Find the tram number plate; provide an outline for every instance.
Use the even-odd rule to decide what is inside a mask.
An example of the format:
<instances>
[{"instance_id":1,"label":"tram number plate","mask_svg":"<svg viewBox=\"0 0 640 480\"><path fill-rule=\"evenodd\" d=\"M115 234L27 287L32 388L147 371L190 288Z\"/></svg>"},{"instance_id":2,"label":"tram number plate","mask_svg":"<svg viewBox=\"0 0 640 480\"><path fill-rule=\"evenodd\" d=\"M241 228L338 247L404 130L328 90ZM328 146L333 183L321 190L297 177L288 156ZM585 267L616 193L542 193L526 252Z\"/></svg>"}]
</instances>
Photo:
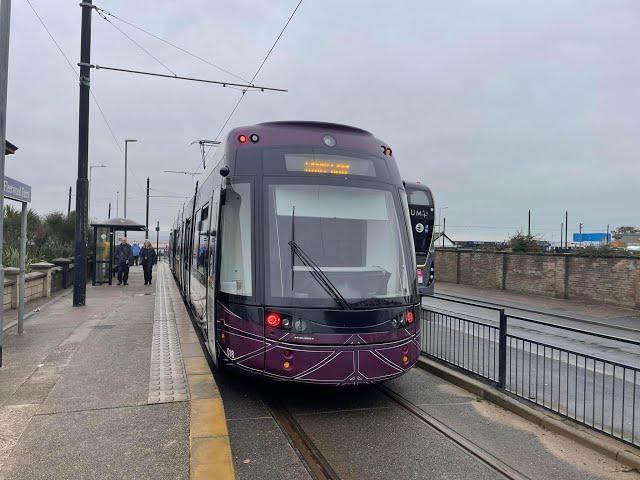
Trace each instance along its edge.
<instances>
[{"instance_id":1,"label":"tram number plate","mask_svg":"<svg viewBox=\"0 0 640 480\"><path fill-rule=\"evenodd\" d=\"M227 348L226 351L227 356L231 359L234 359L235 357L235 353L233 349Z\"/></svg>"}]
</instances>

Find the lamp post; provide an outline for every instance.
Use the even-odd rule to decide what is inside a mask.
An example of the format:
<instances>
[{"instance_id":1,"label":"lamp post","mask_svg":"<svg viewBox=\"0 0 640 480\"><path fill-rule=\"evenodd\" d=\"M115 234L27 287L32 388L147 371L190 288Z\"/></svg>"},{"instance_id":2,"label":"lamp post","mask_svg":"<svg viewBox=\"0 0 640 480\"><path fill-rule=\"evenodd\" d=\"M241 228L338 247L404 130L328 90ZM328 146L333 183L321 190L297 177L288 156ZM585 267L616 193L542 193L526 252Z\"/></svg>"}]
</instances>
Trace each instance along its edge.
<instances>
[{"instance_id":1,"label":"lamp post","mask_svg":"<svg viewBox=\"0 0 640 480\"><path fill-rule=\"evenodd\" d=\"M125 160L124 183L124 206L123 204L124 212L124 218L127 218L127 181L128 149L128 143L134 143L139 140L133 139L125 139Z\"/></svg>"},{"instance_id":2,"label":"lamp post","mask_svg":"<svg viewBox=\"0 0 640 480\"><path fill-rule=\"evenodd\" d=\"M438 210L438 228L439 226L441 233L442 231L442 211L448 209L448 206L443 206L445 207L440 207Z\"/></svg>"},{"instance_id":3,"label":"lamp post","mask_svg":"<svg viewBox=\"0 0 640 480\"><path fill-rule=\"evenodd\" d=\"M89 168L88 190L88 217L90 221L90 210L91 190L91 184L92 170L95 168L106 168L106 164L102 164L98 165L90 165Z\"/></svg>"}]
</instances>

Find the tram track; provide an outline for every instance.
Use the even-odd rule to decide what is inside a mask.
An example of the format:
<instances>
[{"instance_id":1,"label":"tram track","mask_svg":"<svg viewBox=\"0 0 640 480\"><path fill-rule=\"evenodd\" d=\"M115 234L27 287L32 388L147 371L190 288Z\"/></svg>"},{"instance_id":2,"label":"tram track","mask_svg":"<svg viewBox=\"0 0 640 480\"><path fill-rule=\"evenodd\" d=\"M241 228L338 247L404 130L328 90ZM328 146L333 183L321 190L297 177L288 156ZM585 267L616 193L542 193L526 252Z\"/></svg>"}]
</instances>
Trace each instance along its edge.
<instances>
[{"instance_id":1,"label":"tram track","mask_svg":"<svg viewBox=\"0 0 640 480\"><path fill-rule=\"evenodd\" d=\"M378 385L376 388L399 408L408 413L458 447L468 455L491 469L502 477L509 480L531 480L529 477L518 471L490 453L474 442L455 431L396 392L385 385ZM270 396L264 400L274 419L303 463L314 480L340 480L340 477L320 450L281 400Z\"/></svg>"},{"instance_id":2,"label":"tram track","mask_svg":"<svg viewBox=\"0 0 640 480\"><path fill-rule=\"evenodd\" d=\"M522 307L513 306L508 304L493 302L476 298L442 293L437 293L432 298L436 300L453 301L457 300L477 303L479 307L486 306L530 313L555 318L561 319L583 324L609 328L633 333L640 334L640 329L617 324L607 323L600 321L588 319L550 312Z\"/></svg>"},{"instance_id":3,"label":"tram track","mask_svg":"<svg viewBox=\"0 0 640 480\"><path fill-rule=\"evenodd\" d=\"M485 450L477 444L463 436L417 406L396 392L384 385L377 385L378 390L389 398L397 405L440 434L464 451L473 458L484 464L505 478L511 480L530 480L530 478L515 469Z\"/></svg>"}]
</instances>

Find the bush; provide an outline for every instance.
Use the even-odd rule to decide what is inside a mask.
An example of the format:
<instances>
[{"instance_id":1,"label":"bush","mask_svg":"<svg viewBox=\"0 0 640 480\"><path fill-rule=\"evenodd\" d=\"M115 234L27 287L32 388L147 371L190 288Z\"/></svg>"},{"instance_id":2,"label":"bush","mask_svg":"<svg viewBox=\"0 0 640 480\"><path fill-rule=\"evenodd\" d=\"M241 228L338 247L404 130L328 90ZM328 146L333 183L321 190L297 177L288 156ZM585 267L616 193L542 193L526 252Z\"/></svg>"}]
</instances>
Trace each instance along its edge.
<instances>
[{"instance_id":1,"label":"bush","mask_svg":"<svg viewBox=\"0 0 640 480\"><path fill-rule=\"evenodd\" d=\"M541 239L531 235L525 235L519 231L518 233L511 237L508 241L510 247L512 252L535 253L542 252L543 248Z\"/></svg>"}]
</instances>

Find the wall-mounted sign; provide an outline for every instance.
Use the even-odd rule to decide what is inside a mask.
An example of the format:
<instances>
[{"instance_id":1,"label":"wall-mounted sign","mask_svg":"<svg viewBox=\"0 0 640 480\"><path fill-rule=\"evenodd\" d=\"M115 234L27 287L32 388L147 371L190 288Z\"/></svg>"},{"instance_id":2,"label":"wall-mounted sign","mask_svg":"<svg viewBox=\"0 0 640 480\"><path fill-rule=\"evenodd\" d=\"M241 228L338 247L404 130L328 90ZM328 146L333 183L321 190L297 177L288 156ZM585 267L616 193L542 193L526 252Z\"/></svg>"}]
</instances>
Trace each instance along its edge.
<instances>
[{"instance_id":1,"label":"wall-mounted sign","mask_svg":"<svg viewBox=\"0 0 640 480\"><path fill-rule=\"evenodd\" d=\"M9 177L5 176L4 179L4 197L21 202L31 202L31 186L27 185Z\"/></svg>"}]
</instances>

